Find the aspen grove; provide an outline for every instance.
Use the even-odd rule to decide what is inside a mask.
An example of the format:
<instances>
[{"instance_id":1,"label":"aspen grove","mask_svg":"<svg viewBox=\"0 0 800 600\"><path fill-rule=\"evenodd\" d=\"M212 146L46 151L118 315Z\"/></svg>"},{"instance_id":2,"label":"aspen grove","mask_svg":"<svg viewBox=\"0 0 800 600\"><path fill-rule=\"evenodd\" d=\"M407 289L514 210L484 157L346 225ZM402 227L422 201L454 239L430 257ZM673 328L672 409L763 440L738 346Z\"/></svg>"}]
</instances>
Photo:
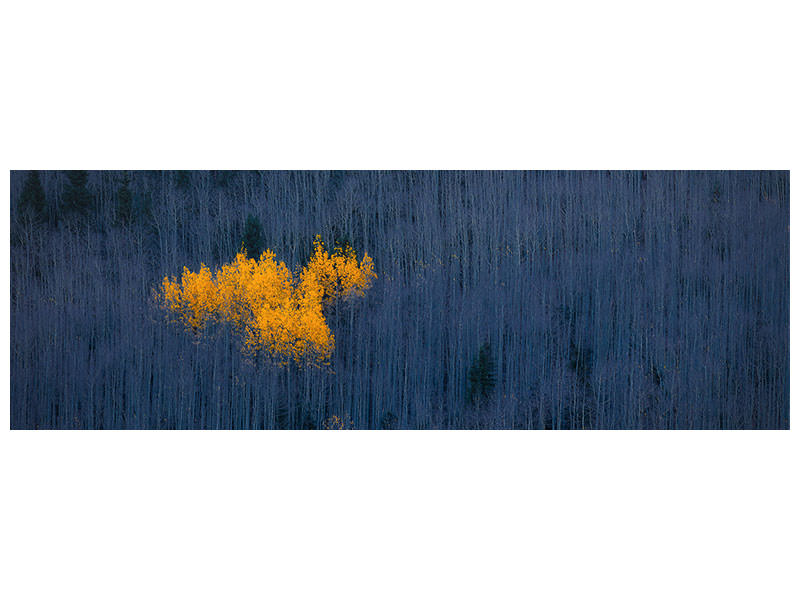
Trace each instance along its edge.
<instances>
[{"instance_id":1,"label":"aspen grove","mask_svg":"<svg viewBox=\"0 0 800 600\"><path fill-rule=\"evenodd\" d=\"M11 172L10 419L15 429L785 429L789 427L789 172L780 171L289 171L15 171Z\"/></svg>"}]
</instances>

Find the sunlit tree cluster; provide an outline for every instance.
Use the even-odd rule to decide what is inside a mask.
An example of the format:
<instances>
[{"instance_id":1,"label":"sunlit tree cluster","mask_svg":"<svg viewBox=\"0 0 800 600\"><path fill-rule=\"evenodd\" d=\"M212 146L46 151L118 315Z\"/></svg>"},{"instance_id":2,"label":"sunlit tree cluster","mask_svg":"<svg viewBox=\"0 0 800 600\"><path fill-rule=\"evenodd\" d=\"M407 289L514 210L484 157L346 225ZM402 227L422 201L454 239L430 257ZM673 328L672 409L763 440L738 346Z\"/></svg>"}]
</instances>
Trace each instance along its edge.
<instances>
[{"instance_id":1,"label":"sunlit tree cluster","mask_svg":"<svg viewBox=\"0 0 800 600\"><path fill-rule=\"evenodd\" d=\"M324 245L318 235L314 245L314 251L308 264L307 268L322 288L322 299L325 304L330 304L339 299L347 299L364 296L365 292L372 284L372 280L376 277L372 258L365 254L361 262L357 260L354 250L348 246L344 248L336 247L332 254L325 250Z\"/></svg>"},{"instance_id":2,"label":"sunlit tree cluster","mask_svg":"<svg viewBox=\"0 0 800 600\"><path fill-rule=\"evenodd\" d=\"M213 271L203 264L197 273L184 267L181 277L164 277L158 296L172 319L182 324L187 330L199 335L212 323L228 323L240 335L244 352L252 356L267 355L281 364L293 361L300 365L319 365L328 362L334 347L334 337L324 317L323 308L339 300L363 296L376 277L372 259L366 253L360 262L351 248L337 248L331 253L326 250L318 236L310 262L295 275L267 249L257 259L248 257L244 251L237 254L233 261Z\"/></svg>"}]
</instances>

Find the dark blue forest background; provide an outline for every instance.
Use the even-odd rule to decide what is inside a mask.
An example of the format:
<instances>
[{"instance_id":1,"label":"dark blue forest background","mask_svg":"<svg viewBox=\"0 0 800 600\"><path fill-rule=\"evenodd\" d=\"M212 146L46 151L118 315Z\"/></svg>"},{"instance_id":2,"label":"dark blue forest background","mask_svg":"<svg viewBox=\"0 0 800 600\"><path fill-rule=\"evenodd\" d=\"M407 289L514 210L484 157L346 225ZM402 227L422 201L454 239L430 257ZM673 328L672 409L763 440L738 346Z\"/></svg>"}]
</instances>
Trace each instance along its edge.
<instances>
[{"instance_id":1,"label":"dark blue forest background","mask_svg":"<svg viewBox=\"0 0 800 600\"><path fill-rule=\"evenodd\" d=\"M266 428L319 429L332 421L362 429L640 429L781 429L789 427L789 172L449 172L17 171L11 173L11 428ZM291 267L307 262L316 233L330 243L346 243L374 258L378 279L366 296L327 315L336 343L330 369L284 367L249 361L239 353L238 340L220 327L199 340L166 323L151 295L164 276L231 261L247 233Z\"/></svg>"}]
</instances>

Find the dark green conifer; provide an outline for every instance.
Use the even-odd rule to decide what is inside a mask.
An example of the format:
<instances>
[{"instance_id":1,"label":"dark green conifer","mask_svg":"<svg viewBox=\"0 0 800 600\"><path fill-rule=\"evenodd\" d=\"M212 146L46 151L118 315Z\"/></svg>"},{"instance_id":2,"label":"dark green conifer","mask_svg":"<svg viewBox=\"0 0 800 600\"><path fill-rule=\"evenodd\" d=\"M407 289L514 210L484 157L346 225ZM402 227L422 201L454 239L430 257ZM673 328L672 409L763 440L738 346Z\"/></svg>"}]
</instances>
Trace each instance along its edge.
<instances>
[{"instance_id":1,"label":"dark green conifer","mask_svg":"<svg viewBox=\"0 0 800 600\"><path fill-rule=\"evenodd\" d=\"M481 346L478 356L473 362L468 373L468 385L467 389L469 402L475 404L489 398L495 386L495 374L496 370L494 361L491 355L491 347L488 341Z\"/></svg>"},{"instance_id":2,"label":"dark green conifer","mask_svg":"<svg viewBox=\"0 0 800 600\"><path fill-rule=\"evenodd\" d=\"M65 171L69 182L64 194L64 209L69 213L74 213L84 215L88 212L91 207L92 201L92 196L86 186L88 179L88 172L84 170Z\"/></svg>"},{"instance_id":3,"label":"dark green conifer","mask_svg":"<svg viewBox=\"0 0 800 600\"><path fill-rule=\"evenodd\" d=\"M262 227L258 218L253 215L249 215L246 221L244 234L242 240L242 245L246 253L249 258L258 258L264 250L265 241Z\"/></svg>"},{"instance_id":4,"label":"dark green conifer","mask_svg":"<svg viewBox=\"0 0 800 600\"><path fill-rule=\"evenodd\" d=\"M120 225L126 225L130 224L133 218L133 198L129 188L130 178L126 171L123 176L121 185L116 194L116 223Z\"/></svg>"},{"instance_id":5,"label":"dark green conifer","mask_svg":"<svg viewBox=\"0 0 800 600\"><path fill-rule=\"evenodd\" d=\"M191 172L186 170L175 171L175 178L176 184L179 189L185 190L189 188L191 181Z\"/></svg>"},{"instance_id":6,"label":"dark green conifer","mask_svg":"<svg viewBox=\"0 0 800 600\"><path fill-rule=\"evenodd\" d=\"M44 190L41 183L38 171L31 170L28 174L25 180L20 200L20 210L21 214L37 222L42 222L46 220L46 199Z\"/></svg>"}]
</instances>

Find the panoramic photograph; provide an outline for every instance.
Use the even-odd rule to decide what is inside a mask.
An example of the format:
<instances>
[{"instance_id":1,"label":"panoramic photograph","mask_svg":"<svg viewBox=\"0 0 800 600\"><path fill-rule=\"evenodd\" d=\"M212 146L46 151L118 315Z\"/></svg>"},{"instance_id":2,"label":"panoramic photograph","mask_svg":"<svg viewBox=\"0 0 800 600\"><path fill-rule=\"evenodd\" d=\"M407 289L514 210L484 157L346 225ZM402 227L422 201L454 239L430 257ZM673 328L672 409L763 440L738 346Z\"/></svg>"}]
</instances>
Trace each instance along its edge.
<instances>
[{"instance_id":1,"label":"panoramic photograph","mask_svg":"<svg viewBox=\"0 0 800 600\"><path fill-rule=\"evenodd\" d=\"M789 429L789 172L775 171L11 171L10 425L12 429L397 429L560 430Z\"/></svg>"},{"instance_id":2,"label":"panoramic photograph","mask_svg":"<svg viewBox=\"0 0 800 600\"><path fill-rule=\"evenodd\" d=\"M798 600L799 428L792 428L792 271L795 267L790 186L798 151L796 7L786 0L757 3L505 2L150 2L127 4L11 2L3 9L5 198L5 425L0 428L0 549L5 551L0 597L16 600L449 600Z\"/></svg>"}]
</instances>

